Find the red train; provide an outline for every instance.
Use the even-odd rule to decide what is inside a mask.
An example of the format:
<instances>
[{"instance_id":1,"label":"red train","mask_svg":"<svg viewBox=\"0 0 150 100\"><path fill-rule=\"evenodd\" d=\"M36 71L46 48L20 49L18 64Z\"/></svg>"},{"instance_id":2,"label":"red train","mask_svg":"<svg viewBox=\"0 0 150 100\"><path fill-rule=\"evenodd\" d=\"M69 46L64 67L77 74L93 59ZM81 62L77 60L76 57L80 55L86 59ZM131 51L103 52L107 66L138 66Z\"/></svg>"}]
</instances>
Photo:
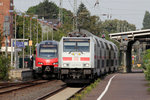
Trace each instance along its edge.
<instances>
[{"instance_id":1,"label":"red train","mask_svg":"<svg viewBox=\"0 0 150 100\"><path fill-rule=\"evenodd\" d=\"M37 45L36 52L35 64L34 69L34 75L36 76L38 75L39 77L39 75L44 78L47 77L57 77L58 71L58 43L57 41L53 41L47 40L48 41L43 41Z\"/></svg>"}]
</instances>

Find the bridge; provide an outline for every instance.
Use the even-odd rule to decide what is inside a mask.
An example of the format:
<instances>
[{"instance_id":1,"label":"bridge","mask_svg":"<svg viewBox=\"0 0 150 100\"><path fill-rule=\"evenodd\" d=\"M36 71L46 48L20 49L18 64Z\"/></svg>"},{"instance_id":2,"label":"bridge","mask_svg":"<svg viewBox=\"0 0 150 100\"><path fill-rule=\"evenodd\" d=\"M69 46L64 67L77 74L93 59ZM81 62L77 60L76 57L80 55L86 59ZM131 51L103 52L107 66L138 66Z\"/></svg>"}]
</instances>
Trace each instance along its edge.
<instances>
[{"instance_id":1,"label":"bridge","mask_svg":"<svg viewBox=\"0 0 150 100\"><path fill-rule=\"evenodd\" d=\"M145 29L147 30L130 31L126 32L115 33L109 34L109 37L114 40L118 42L119 42L120 46L120 50L122 54L123 52L123 57L124 57L123 59L124 63L123 63L125 67L124 70L124 72L131 72L132 64L132 60L131 62L132 58L132 54L131 53L133 44L137 41L142 42L146 42L148 44L149 41L150 43L150 29Z\"/></svg>"}]
</instances>

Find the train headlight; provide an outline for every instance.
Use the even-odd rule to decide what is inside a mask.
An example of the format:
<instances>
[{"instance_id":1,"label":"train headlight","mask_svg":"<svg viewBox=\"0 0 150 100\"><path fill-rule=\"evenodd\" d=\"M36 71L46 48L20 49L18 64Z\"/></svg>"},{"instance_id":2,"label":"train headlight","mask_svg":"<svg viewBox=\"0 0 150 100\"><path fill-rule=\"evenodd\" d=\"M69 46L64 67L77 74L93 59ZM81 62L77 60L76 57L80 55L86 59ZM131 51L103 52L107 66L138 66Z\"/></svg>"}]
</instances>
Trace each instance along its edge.
<instances>
[{"instance_id":1,"label":"train headlight","mask_svg":"<svg viewBox=\"0 0 150 100\"><path fill-rule=\"evenodd\" d=\"M84 67L89 67L89 63L85 63L87 64L83 64Z\"/></svg>"},{"instance_id":2,"label":"train headlight","mask_svg":"<svg viewBox=\"0 0 150 100\"><path fill-rule=\"evenodd\" d=\"M64 63L63 66L65 67L69 66L69 64Z\"/></svg>"},{"instance_id":3,"label":"train headlight","mask_svg":"<svg viewBox=\"0 0 150 100\"><path fill-rule=\"evenodd\" d=\"M57 62L55 63L53 63L53 65L57 65L59 63Z\"/></svg>"},{"instance_id":4,"label":"train headlight","mask_svg":"<svg viewBox=\"0 0 150 100\"><path fill-rule=\"evenodd\" d=\"M42 62L38 62L38 64L43 65L43 63Z\"/></svg>"}]
</instances>

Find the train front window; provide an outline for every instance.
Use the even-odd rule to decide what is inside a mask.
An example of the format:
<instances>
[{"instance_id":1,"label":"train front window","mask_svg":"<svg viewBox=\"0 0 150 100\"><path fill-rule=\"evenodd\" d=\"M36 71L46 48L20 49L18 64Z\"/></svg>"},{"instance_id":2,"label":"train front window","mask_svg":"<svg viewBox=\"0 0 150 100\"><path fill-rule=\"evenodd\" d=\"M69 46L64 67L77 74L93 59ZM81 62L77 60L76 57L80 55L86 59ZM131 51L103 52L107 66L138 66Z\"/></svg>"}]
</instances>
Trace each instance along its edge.
<instances>
[{"instance_id":1,"label":"train front window","mask_svg":"<svg viewBox=\"0 0 150 100\"><path fill-rule=\"evenodd\" d=\"M74 51L76 46L76 42L69 41L65 41L64 44L64 52L69 52Z\"/></svg>"},{"instance_id":2,"label":"train front window","mask_svg":"<svg viewBox=\"0 0 150 100\"><path fill-rule=\"evenodd\" d=\"M50 58L54 58L57 57L57 48L55 47L41 47L39 52L39 56L44 57Z\"/></svg>"},{"instance_id":3,"label":"train front window","mask_svg":"<svg viewBox=\"0 0 150 100\"><path fill-rule=\"evenodd\" d=\"M89 52L89 47L90 45L89 41L64 41L64 52Z\"/></svg>"},{"instance_id":4,"label":"train front window","mask_svg":"<svg viewBox=\"0 0 150 100\"><path fill-rule=\"evenodd\" d=\"M77 50L80 51L85 52L89 52L89 42L87 41L79 41L81 42L77 42Z\"/></svg>"}]
</instances>

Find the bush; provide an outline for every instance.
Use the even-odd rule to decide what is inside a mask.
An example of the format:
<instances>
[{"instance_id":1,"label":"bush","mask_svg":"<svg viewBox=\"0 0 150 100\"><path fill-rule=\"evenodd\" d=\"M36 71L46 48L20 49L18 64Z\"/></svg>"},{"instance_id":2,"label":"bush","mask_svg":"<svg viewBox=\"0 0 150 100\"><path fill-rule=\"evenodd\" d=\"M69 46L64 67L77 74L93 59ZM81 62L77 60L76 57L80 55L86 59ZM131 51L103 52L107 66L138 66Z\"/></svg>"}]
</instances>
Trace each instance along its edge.
<instances>
[{"instance_id":1,"label":"bush","mask_svg":"<svg viewBox=\"0 0 150 100\"><path fill-rule=\"evenodd\" d=\"M150 80L150 63L148 64L146 64L146 69L144 73L145 73L145 76L147 80Z\"/></svg>"},{"instance_id":2,"label":"bush","mask_svg":"<svg viewBox=\"0 0 150 100\"><path fill-rule=\"evenodd\" d=\"M71 100L82 100L83 97L90 92L91 92L92 89L95 88L100 81L100 79L97 79L96 81L88 86L82 91L79 93L75 94L75 97L68 99Z\"/></svg>"},{"instance_id":3,"label":"bush","mask_svg":"<svg viewBox=\"0 0 150 100\"><path fill-rule=\"evenodd\" d=\"M0 80L7 80L8 78L8 74L10 67L10 60L9 59L2 55L1 57L0 55Z\"/></svg>"},{"instance_id":4,"label":"bush","mask_svg":"<svg viewBox=\"0 0 150 100\"><path fill-rule=\"evenodd\" d=\"M143 61L143 66L142 66L145 71L144 70L145 76L145 78L148 80L150 80L150 49L146 50L146 53L144 54Z\"/></svg>"}]
</instances>

